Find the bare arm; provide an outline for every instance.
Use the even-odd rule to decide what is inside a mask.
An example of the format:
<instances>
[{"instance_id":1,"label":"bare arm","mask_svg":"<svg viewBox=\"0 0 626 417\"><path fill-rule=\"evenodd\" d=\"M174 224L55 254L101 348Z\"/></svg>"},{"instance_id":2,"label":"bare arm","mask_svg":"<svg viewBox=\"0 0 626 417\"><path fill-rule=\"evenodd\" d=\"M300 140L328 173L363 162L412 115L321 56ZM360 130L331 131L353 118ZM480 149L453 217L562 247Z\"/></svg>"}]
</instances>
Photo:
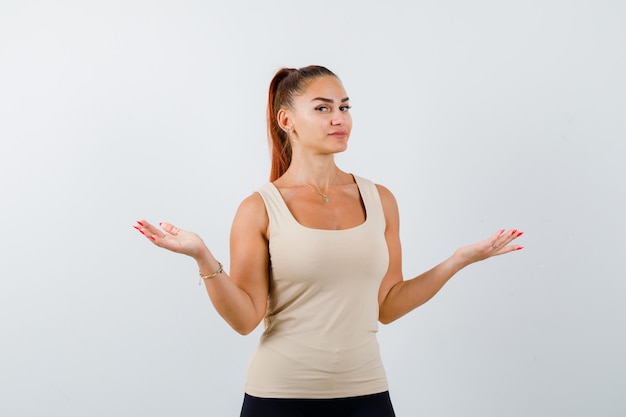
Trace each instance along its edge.
<instances>
[{"instance_id":1,"label":"bare arm","mask_svg":"<svg viewBox=\"0 0 626 417\"><path fill-rule=\"evenodd\" d=\"M433 297L456 273L466 266L493 256L508 253L523 247L509 244L523 233L516 230L500 231L485 240L457 249L451 257L429 270L409 280L404 281L402 273L401 247L399 235L399 215L396 201L391 192L382 186L378 186L382 201L387 225L385 235L390 257L388 270L381 284L378 297L379 303L379 320L383 323L390 323L423 304Z\"/></svg>"},{"instance_id":2,"label":"bare arm","mask_svg":"<svg viewBox=\"0 0 626 417\"><path fill-rule=\"evenodd\" d=\"M269 280L269 266L268 243L266 234L268 221L264 205L259 194L253 194L242 202L234 219L231 231L231 271L230 276L225 272L204 280L207 292L214 306L218 312L232 328L241 334L247 334L253 331L263 318L266 312ZM199 236L194 233L180 229L168 223L160 223L162 230L143 220L134 227L147 237L156 245L174 252L185 254L195 259L203 275L208 275L218 270L219 266L217 261Z\"/></svg>"}]
</instances>

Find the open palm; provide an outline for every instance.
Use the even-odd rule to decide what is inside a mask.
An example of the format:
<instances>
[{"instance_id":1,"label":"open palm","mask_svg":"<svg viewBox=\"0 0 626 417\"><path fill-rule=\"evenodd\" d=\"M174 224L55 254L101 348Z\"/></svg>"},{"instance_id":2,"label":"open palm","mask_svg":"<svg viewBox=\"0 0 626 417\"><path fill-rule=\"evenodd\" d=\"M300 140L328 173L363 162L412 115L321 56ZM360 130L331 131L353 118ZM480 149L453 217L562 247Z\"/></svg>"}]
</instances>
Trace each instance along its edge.
<instances>
[{"instance_id":1,"label":"open palm","mask_svg":"<svg viewBox=\"0 0 626 417\"><path fill-rule=\"evenodd\" d=\"M140 220L134 227L151 241L155 245L174 252L183 254L196 258L202 251L206 250L206 245L198 234L180 229L169 223L161 222L159 228L151 224L145 220Z\"/></svg>"}]
</instances>

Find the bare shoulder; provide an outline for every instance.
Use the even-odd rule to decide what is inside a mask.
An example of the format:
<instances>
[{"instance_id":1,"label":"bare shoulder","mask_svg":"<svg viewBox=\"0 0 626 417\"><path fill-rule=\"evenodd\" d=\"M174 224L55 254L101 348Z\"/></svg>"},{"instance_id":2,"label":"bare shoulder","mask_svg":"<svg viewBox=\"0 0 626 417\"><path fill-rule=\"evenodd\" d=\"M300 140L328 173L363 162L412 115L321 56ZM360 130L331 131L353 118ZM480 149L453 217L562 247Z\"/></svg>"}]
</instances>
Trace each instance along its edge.
<instances>
[{"instance_id":1,"label":"bare shoulder","mask_svg":"<svg viewBox=\"0 0 626 417\"><path fill-rule=\"evenodd\" d=\"M395 197L391 191L386 187L380 184L376 184L376 187L380 196L383 207L386 212L388 208L391 209L397 209L397 202Z\"/></svg>"},{"instance_id":2,"label":"bare shoulder","mask_svg":"<svg viewBox=\"0 0 626 417\"><path fill-rule=\"evenodd\" d=\"M247 229L255 229L265 233L269 224L269 220L264 202L259 193L255 192L243 200L240 204L234 219L233 226L236 227L243 227Z\"/></svg>"},{"instance_id":3,"label":"bare shoulder","mask_svg":"<svg viewBox=\"0 0 626 417\"><path fill-rule=\"evenodd\" d=\"M261 196L258 192L254 192L243 200L240 204L239 211L251 212L251 214L261 212L266 214L265 204Z\"/></svg>"}]
</instances>

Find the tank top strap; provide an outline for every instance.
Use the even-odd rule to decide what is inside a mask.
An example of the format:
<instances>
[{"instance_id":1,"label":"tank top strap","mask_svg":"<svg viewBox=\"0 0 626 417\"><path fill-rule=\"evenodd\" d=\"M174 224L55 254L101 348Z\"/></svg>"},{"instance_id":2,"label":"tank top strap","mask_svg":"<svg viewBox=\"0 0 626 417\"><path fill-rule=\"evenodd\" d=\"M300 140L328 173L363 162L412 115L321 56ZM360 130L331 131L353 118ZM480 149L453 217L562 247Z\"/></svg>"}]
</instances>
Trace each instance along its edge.
<instances>
[{"instance_id":1,"label":"tank top strap","mask_svg":"<svg viewBox=\"0 0 626 417\"><path fill-rule=\"evenodd\" d=\"M270 224L270 230L277 232L280 228L293 223L293 218L279 191L271 182L267 182L260 188L257 191L261 196L264 201Z\"/></svg>"},{"instance_id":2,"label":"tank top strap","mask_svg":"<svg viewBox=\"0 0 626 417\"><path fill-rule=\"evenodd\" d=\"M367 179L352 174L358 186L365 207L367 218L367 223L371 224L383 231L386 229L386 223L381 198L375 183Z\"/></svg>"}]
</instances>

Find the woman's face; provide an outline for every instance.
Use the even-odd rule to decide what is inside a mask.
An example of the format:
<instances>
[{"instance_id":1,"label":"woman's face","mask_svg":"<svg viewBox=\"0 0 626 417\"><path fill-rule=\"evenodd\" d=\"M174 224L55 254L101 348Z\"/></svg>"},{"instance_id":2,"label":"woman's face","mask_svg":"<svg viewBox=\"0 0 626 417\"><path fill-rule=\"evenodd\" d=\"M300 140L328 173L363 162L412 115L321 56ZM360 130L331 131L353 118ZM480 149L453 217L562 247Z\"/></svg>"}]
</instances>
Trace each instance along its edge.
<instances>
[{"instance_id":1,"label":"woman's face","mask_svg":"<svg viewBox=\"0 0 626 417\"><path fill-rule=\"evenodd\" d=\"M292 147L296 150L299 146L309 149L315 153L324 154L341 152L346 149L352 126L352 120L349 111L350 107L348 97L342 84L337 78L330 76L322 76L311 80L302 94L294 97L294 106L289 112L292 134Z\"/></svg>"}]
</instances>

